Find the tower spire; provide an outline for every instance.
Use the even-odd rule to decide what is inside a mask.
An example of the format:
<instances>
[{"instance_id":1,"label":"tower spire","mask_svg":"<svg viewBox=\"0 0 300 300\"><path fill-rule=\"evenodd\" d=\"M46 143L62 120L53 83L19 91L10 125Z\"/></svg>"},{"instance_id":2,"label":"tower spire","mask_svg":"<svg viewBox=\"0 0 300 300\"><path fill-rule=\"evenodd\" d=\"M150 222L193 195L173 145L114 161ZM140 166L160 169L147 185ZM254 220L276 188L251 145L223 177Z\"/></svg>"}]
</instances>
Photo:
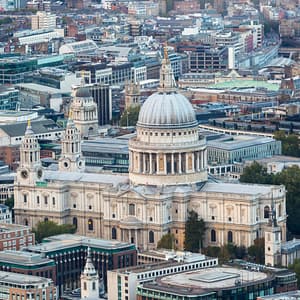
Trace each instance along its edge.
<instances>
[{"instance_id":1,"label":"tower spire","mask_svg":"<svg viewBox=\"0 0 300 300\"><path fill-rule=\"evenodd\" d=\"M169 58L167 45L165 42L164 47L163 51L165 53L164 54L160 71L160 84L159 91L162 92L173 92L176 86L175 82L172 68L171 63Z\"/></svg>"}]
</instances>

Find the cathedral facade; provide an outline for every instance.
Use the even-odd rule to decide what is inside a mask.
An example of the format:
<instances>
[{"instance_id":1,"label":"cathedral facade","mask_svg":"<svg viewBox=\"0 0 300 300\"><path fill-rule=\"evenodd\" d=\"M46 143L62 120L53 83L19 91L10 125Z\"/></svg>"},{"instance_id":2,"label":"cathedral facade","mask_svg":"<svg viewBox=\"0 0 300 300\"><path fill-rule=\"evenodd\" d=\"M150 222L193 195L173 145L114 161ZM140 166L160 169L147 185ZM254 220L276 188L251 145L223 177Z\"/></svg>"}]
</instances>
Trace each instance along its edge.
<instances>
[{"instance_id":1,"label":"cathedral facade","mask_svg":"<svg viewBox=\"0 0 300 300\"><path fill-rule=\"evenodd\" d=\"M205 138L199 135L194 111L189 101L176 91L169 59L165 52L160 75L161 79L159 90L149 97L141 108L137 125L137 135L129 143L130 162L129 175L90 173L85 171L84 160L81 154L81 136L79 130L73 120L69 119L62 143L62 155L59 161L59 171L42 170L39 154L39 147L29 124L21 148L21 159L15 182L15 218L17 223L33 226L39 221L52 220L60 224L68 223L76 225L78 234L135 243L139 249L154 249L162 236L168 233L174 233L176 249L184 249L185 225L189 210L194 210L206 222L206 232L204 246L218 246L229 243L247 246L252 245L255 238L264 236L271 208L276 210L278 226L280 227L282 239L286 237L286 223L285 188L281 186L218 183L209 179L207 173L207 155ZM81 97L89 98L86 90L82 87L76 91L77 99Z\"/></svg>"}]
</instances>

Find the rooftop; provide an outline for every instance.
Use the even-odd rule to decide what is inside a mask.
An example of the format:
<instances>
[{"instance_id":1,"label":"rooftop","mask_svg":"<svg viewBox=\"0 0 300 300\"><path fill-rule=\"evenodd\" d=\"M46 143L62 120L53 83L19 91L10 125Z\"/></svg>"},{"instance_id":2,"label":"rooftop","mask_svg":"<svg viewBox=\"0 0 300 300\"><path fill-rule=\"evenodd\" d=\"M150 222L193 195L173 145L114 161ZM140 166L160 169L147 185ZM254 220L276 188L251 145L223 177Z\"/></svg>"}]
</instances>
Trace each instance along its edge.
<instances>
[{"instance_id":1,"label":"rooftop","mask_svg":"<svg viewBox=\"0 0 300 300\"><path fill-rule=\"evenodd\" d=\"M243 135L227 136L229 135L213 140L208 140L207 142L207 146L226 150L231 151L229 150L234 150L247 147L252 147L256 145L260 145L270 143L276 141L274 139L267 137L249 136Z\"/></svg>"},{"instance_id":2,"label":"rooftop","mask_svg":"<svg viewBox=\"0 0 300 300\"><path fill-rule=\"evenodd\" d=\"M106 250L112 250L125 248L129 246L134 246L131 244L114 240L108 240L92 238L78 235L68 234L63 234L54 236L44 239L43 243L33 246L28 247L29 251L36 252L49 252L56 251L72 247L84 246L94 248L103 248Z\"/></svg>"},{"instance_id":3,"label":"rooftop","mask_svg":"<svg viewBox=\"0 0 300 300\"><path fill-rule=\"evenodd\" d=\"M47 278L34 276L21 274L10 272L8 272L0 271L0 283L6 283L11 284L24 285L28 284L32 286L36 284L45 284L50 285L48 284L52 283L52 280Z\"/></svg>"},{"instance_id":4,"label":"rooftop","mask_svg":"<svg viewBox=\"0 0 300 300\"><path fill-rule=\"evenodd\" d=\"M47 258L43 257L39 254L31 252L21 251L5 250L0 252L0 259L1 263L12 263L16 264L20 263L24 266L30 266L34 265L35 266L40 265L44 265L50 263L54 264L55 263L51 260Z\"/></svg>"},{"instance_id":5,"label":"rooftop","mask_svg":"<svg viewBox=\"0 0 300 300\"><path fill-rule=\"evenodd\" d=\"M211 182L207 182L200 191L205 192L225 193L236 194L241 194L248 195L252 196L262 194L266 194L271 193L274 186L268 185L251 184L229 183L220 183L222 182L215 183Z\"/></svg>"},{"instance_id":6,"label":"rooftop","mask_svg":"<svg viewBox=\"0 0 300 300\"><path fill-rule=\"evenodd\" d=\"M235 90L241 88L265 88L272 91L278 91L279 87L280 87L279 84L270 83L266 81L250 80L231 80L233 81L222 82L208 86L211 88L218 89L233 89Z\"/></svg>"},{"instance_id":7,"label":"rooftop","mask_svg":"<svg viewBox=\"0 0 300 300\"><path fill-rule=\"evenodd\" d=\"M215 291L222 289L226 289L234 287L238 284L243 285L251 285L267 279L269 275L271 280L272 276L262 272L256 272L230 267L216 267L212 268L208 268L194 271L179 273L159 278L153 283L147 283L143 285L145 287L151 289L151 288L160 290L169 291L173 293L178 291L179 294L190 295Z\"/></svg>"},{"instance_id":8,"label":"rooftop","mask_svg":"<svg viewBox=\"0 0 300 300\"><path fill-rule=\"evenodd\" d=\"M46 170L44 176L45 180L45 184L48 180L53 182L58 181L62 181L75 183L84 182L93 183L97 183L110 184L115 187L120 184L124 184L128 183L128 176L124 175L106 174L92 173L72 172L54 171Z\"/></svg>"}]
</instances>

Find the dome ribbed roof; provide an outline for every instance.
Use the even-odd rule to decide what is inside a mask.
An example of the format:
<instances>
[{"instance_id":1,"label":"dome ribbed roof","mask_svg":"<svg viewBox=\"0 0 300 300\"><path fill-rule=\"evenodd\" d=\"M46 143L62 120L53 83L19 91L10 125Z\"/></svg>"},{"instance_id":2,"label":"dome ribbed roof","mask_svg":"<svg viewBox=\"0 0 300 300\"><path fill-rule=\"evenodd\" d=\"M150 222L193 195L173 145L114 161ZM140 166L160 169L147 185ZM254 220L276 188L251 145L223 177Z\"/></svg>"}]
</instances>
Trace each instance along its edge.
<instances>
[{"instance_id":1,"label":"dome ribbed roof","mask_svg":"<svg viewBox=\"0 0 300 300\"><path fill-rule=\"evenodd\" d=\"M193 127L198 125L196 118L194 110L191 104L188 99L184 96L178 93L174 92L159 92L153 94L146 100L142 106L140 111L137 125L141 127L164 128L178 128Z\"/></svg>"},{"instance_id":2,"label":"dome ribbed roof","mask_svg":"<svg viewBox=\"0 0 300 300\"><path fill-rule=\"evenodd\" d=\"M79 97L84 98L91 97L91 95L89 89L90 88L84 87L79 87L76 92L75 95L75 97Z\"/></svg>"}]
</instances>

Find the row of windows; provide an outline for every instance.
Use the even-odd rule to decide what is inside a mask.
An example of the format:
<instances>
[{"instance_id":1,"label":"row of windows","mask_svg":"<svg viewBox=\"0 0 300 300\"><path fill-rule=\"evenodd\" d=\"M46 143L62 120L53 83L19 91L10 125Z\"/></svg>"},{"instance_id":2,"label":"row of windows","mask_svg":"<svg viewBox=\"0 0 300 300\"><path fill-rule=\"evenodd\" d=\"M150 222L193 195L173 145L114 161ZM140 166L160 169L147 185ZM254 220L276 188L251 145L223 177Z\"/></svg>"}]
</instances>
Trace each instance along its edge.
<instances>
[{"instance_id":1,"label":"row of windows","mask_svg":"<svg viewBox=\"0 0 300 300\"><path fill-rule=\"evenodd\" d=\"M212 260L210 261L202 262L189 265L184 265L168 269L160 270L155 272L151 272L143 274L138 275L137 278L139 279L143 279L150 278L156 276L164 275L169 274L186 271L200 268L212 266L217 264L217 262Z\"/></svg>"},{"instance_id":2,"label":"row of windows","mask_svg":"<svg viewBox=\"0 0 300 300\"><path fill-rule=\"evenodd\" d=\"M177 132L177 135L181 136L182 134L184 135L191 134L195 134L196 132L196 130L191 130L193 131L183 132ZM169 132L166 133L166 135L163 131L162 133L161 131L160 136L171 136L171 133ZM158 136L159 134L158 132L152 133L154 132L149 132L150 137L151 136L153 135ZM142 135L148 135L148 132L146 131L141 131ZM175 136L176 136L176 132L173 132L172 135Z\"/></svg>"},{"instance_id":3,"label":"row of windows","mask_svg":"<svg viewBox=\"0 0 300 300\"><path fill-rule=\"evenodd\" d=\"M26 194L24 194L23 197L23 202L26 203L27 203L28 199L28 195ZM47 196L42 197L44 198L44 204L47 205L48 205L48 199L49 197ZM52 205L56 205L56 201L55 197L52 197ZM37 196L36 201L36 202L39 206L40 202L40 196Z\"/></svg>"}]
</instances>

